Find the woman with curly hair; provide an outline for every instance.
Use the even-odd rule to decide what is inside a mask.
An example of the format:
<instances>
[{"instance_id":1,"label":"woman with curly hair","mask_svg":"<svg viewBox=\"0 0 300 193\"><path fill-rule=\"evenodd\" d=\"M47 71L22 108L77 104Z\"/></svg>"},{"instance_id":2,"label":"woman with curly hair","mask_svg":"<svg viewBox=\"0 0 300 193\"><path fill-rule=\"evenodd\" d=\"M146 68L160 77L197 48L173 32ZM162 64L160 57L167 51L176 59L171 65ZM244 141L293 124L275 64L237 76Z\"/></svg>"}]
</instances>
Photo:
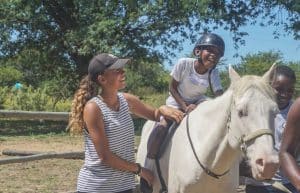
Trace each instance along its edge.
<instances>
[{"instance_id":1,"label":"woman with curly hair","mask_svg":"<svg viewBox=\"0 0 300 193\"><path fill-rule=\"evenodd\" d=\"M77 188L77 192L118 192L127 193L132 192L135 186L135 174L144 179L151 185L154 177L150 170L141 167L139 163L135 163L134 152L134 127L130 112L140 117L155 121L159 121L161 116L180 122L183 117L183 113L179 110L164 105L156 109L143 103L135 96L127 93L123 93L118 90L125 88L125 76L124 65L129 62L129 59L121 59L110 54L102 53L93 57L89 64L87 76L83 78L73 100L70 124L72 132L79 132L84 134L85 146L85 160L78 177Z\"/></svg>"}]
</instances>

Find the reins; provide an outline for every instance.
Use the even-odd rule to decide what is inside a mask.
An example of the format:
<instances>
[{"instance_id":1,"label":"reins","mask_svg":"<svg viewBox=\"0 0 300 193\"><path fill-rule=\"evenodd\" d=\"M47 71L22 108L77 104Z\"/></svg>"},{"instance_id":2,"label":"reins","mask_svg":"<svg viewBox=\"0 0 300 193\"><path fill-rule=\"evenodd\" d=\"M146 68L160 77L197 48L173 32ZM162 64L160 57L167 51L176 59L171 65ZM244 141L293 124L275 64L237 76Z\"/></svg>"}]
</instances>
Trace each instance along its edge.
<instances>
[{"instance_id":1,"label":"reins","mask_svg":"<svg viewBox=\"0 0 300 193\"><path fill-rule=\"evenodd\" d=\"M230 171L228 170L221 174L217 174L213 172L203 165L200 161L197 155L193 144L191 138L189 128L189 113L187 114L186 123L187 133L190 144L194 155L197 161L200 166L205 172L207 174L210 176L215 178L218 179L223 176L227 174Z\"/></svg>"}]
</instances>

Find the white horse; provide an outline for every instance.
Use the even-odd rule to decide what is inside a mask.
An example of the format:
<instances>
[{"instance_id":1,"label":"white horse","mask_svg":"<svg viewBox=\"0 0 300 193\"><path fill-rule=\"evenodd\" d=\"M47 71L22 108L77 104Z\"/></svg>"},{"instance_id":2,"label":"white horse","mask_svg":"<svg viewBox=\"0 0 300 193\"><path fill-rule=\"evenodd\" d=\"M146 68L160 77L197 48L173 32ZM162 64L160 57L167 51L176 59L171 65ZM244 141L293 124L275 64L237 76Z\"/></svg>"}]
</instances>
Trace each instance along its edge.
<instances>
[{"instance_id":1,"label":"white horse","mask_svg":"<svg viewBox=\"0 0 300 193\"><path fill-rule=\"evenodd\" d=\"M278 110L273 91L268 82L273 65L269 71L262 77L254 76L246 76L240 77L231 67L229 70L231 84L229 88L223 95L211 100L203 102L193 111L187 116L183 120L175 132L160 160L161 172L169 193L231 193L236 192L238 185L238 164L241 153L248 157L253 176L257 179L272 178L278 167L278 155L273 148L273 137L272 135L274 118ZM145 160L147 148L147 141L155 122L148 121L144 126L137 155L137 161L143 164ZM153 169L155 173L155 178L153 186L153 192L158 193L161 188L156 169Z\"/></svg>"}]
</instances>

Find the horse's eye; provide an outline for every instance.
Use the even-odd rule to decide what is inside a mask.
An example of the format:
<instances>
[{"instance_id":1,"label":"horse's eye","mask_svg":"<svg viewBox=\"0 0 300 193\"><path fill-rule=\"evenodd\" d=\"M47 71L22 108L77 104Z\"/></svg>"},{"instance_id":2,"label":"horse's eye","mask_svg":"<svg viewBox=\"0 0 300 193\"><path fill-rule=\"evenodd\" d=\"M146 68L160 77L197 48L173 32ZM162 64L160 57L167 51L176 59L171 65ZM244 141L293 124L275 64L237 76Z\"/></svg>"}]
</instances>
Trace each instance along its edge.
<instances>
[{"instance_id":1,"label":"horse's eye","mask_svg":"<svg viewBox=\"0 0 300 193\"><path fill-rule=\"evenodd\" d=\"M247 116L247 111L240 110L238 111L238 115L241 119L241 117Z\"/></svg>"}]
</instances>

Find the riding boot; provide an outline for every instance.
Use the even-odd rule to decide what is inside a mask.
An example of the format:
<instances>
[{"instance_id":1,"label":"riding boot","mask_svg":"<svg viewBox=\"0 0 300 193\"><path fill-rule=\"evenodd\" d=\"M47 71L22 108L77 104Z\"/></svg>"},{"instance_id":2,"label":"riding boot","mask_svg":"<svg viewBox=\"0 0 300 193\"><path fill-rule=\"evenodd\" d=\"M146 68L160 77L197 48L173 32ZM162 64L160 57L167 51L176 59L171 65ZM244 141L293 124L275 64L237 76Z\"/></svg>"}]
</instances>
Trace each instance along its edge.
<instances>
[{"instance_id":1,"label":"riding boot","mask_svg":"<svg viewBox=\"0 0 300 193\"><path fill-rule=\"evenodd\" d=\"M158 123L152 130L148 140L147 149L147 157L151 159L153 159L157 158L158 153L161 146L168 132L168 128L165 126L159 123Z\"/></svg>"},{"instance_id":2,"label":"riding boot","mask_svg":"<svg viewBox=\"0 0 300 193\"><path fill-rule=\"evenodd\" d=\"M140 189L141 193L152 193L153 191L153 190L152 186L149 186L148 182L143 178L141 176L140 181Z\"/></svg>"}]
</instances>

